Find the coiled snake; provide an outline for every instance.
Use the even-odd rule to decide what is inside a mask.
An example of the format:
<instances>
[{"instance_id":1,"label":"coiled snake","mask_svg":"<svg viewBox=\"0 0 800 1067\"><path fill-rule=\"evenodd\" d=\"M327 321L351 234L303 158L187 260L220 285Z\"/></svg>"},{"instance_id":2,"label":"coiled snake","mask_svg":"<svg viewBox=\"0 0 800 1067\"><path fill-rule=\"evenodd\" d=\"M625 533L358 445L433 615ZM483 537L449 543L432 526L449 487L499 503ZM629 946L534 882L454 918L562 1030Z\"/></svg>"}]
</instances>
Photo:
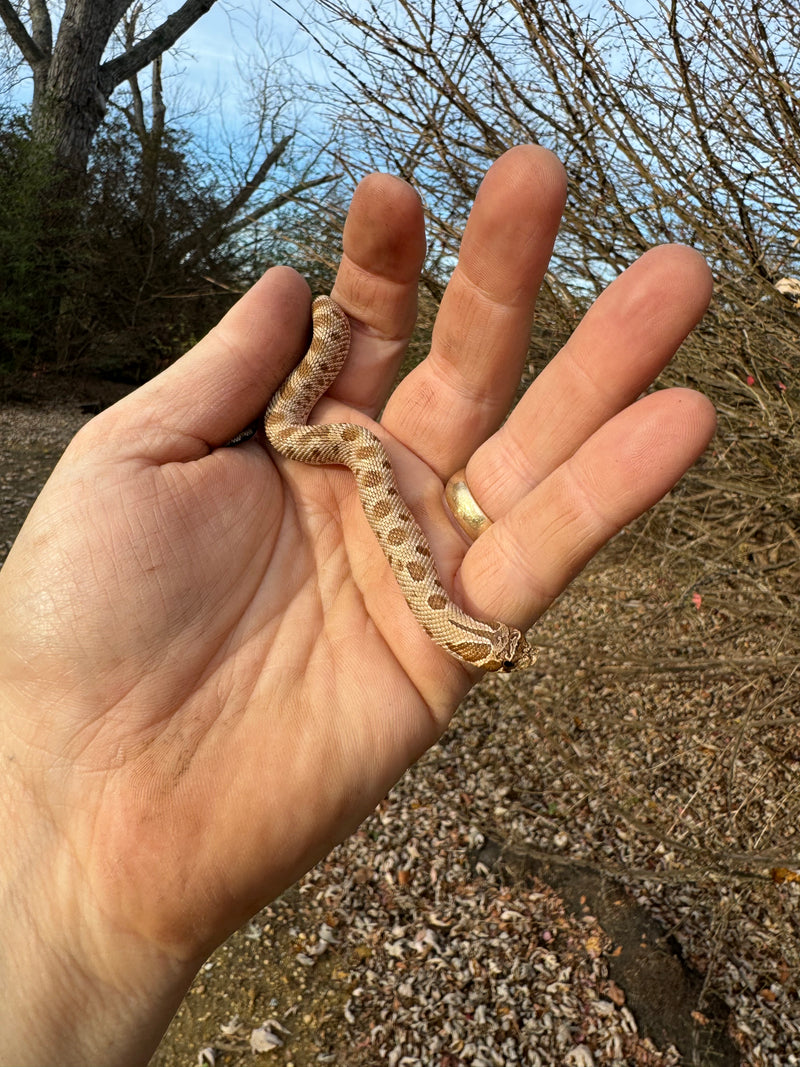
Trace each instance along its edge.
<instances>
[{"instance_id":1,"label":"coiled snake","mask_svg":"<svg viewBox=\"0 0 800 1067\"><path fill-rule=\"evenodd\" d=\"M486 670L506 672L533 666L537 653L520 631L499 622L489 623L470 617L452 601L441 582L426 538L399 492L388 455L376 435L361 425L345 423L308 426L306 421L312 409L337 376L350 348L350 330L347 315L329 296L318 297L312 305L313 335L309 350L273 396L265 416L266 437L275 450L289 459L316 465L334 464L346 466L354 474L362 508L415 618L435 643L466 663Z\"/></svg>"}]
</instances>

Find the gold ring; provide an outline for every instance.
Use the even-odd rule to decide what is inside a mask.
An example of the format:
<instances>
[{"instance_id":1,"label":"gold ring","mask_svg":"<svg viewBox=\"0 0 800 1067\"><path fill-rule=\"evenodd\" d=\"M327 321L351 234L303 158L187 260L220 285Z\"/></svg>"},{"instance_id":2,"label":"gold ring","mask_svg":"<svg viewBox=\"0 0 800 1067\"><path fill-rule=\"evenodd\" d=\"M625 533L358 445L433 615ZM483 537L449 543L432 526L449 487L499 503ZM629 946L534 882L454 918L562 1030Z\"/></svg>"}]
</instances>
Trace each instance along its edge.
<instances>
[{"instance_id":1,"label":"gold ring","mask_svg":"<svg viewBox=\"0 0 800 1067\"><path fill-rule=\"evenodd\" d=\"M479 506L468 487L465 478L465 469L463 468L451 476L446 486L445 497L448 505L457 523L470 539L474 541L492 525L492 521Z\"/></svg>"}]
</instances>

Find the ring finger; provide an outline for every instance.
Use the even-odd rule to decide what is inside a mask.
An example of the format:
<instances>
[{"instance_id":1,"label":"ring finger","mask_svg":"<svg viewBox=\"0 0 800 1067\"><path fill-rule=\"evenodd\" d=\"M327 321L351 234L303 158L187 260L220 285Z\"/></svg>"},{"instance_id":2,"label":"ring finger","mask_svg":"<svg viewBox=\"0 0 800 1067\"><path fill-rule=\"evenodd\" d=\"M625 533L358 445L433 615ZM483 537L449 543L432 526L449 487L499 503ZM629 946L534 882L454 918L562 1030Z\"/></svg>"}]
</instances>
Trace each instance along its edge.
<instances>
[{"instance_id":1,"label":"ring finger","mask_svg":"<svg viewBox=\"0 0 800 1067\"><path fill-rule=\"evenodd\" d=\"M468 459L465 478L480 507L492 518L499 518L576 452L607 421L631 404L654 380L705 311L711 291L710 272L700 256L684 246L667 246L651 250L617 278L593 305L562 350L539 375L503 426Z\"/></svg>"}]
</instances>

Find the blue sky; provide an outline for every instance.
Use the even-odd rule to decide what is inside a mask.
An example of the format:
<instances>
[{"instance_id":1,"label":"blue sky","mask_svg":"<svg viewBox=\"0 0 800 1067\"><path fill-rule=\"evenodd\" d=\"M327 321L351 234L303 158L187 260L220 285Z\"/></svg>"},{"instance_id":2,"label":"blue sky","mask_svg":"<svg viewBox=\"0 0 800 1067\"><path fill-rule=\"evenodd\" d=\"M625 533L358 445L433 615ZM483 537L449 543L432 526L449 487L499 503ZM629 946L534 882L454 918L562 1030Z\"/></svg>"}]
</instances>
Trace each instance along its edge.
<instances>
[{"instance_id":1,"label":"blue sky","mask_svg":"<svg viewBox=\"0 0 800 1067\"><path fill-rule=\"evenodd\" d=\"M216 119L220 117L228 133L234 133L243 120L242 93L246 91L246 71L249 63L264 63L264 52L267 58L288 55L290 64L323 79L324 67L313 59L313 42L299 28L292 18L277 7L262 0L218 0L212 8L182 38L165 65L165 72L177 72L187 105L191 110L191 101L196 95L207 102L206 124L212 128ZM180 108L173 86L167 92L167 100L173 103L173 119ZM161 7L166 12L176 9L179 0L162 0ZM285 8L300 13L300 2L285 0Z\"/></svg>"},{"instance_id":2,"label":"blue sky","mask_svg":"<svg viewBox=\"0 0 800 1067\"><path fill-rule=\"evenodd\" d=\"M259 49L254 34L255 26L260 25L263 45L267 45L277 37L279 43L276 51L280 53L282 47L310 54L313 45L308 36L301 31L291 16L275 5L254 0L217 0L214 5L181 39L181 45L193 55L195 62L185 64L187 79L204 83L238 81L237 63L250 53L257 54ZM284 0L283 8L302 17L302 6L294 0ZM178 7L176 0L169 4L162 2L162 7L167 11Z\"/></svg>"},{"instance_id":3,"label":"blue sky","mask_svg":"<svg viewBox=\"0 0 800 1067\"><path fill-rule=\"evenodd\" d=\"M193 96L205 97L209 103L209 111L223 112L227 123L235 123L240 114L236 96L242 86L244 70L250 57L257 57L262 45L272 57L291 53L294 66L324 80L324 65L314 59L313 42L282 9L263 0L217 0L213 7L192 26L165 59L165 74L178 75L188 105ZM180 0L161 0L152 11L152 25L180 7ZM23 104L30 100L31 84L28 69L24 66L20 72L24 79L13 93ZM302 3L298 0L283 0L283 7L302 16ZM174 83L167 91L168 105L174 100ZM59 18L58 3L52 3L54 22ZM260 46L255 30L262 37ZM214 116L209 112L208 121Z\"/></svg>"},{"instance_id":4,"label":"blue sky","mask_svg":"<svg viewBox=\"0 0 800 1067\"><path fill-rule=\"evenodd\" d=\"M254 36L254 27L259 23L262 44L268 46L270 56L291 55L291 65L313 81L325 83L327 75L327 61L316 49L310 35L302 31L292 17L293 13L308 26L309 18L303 19L303 9L308 8L313 15L316 8L312 0L280 0L281 7L266 0L218 0L209 12L201 18L181 40L183 48L192 54L193 60L186 55L177 57L185 84L200 91L212 91L225 112L226 122L235 118L235 95L243 80L239 67L250 53L258 54L258 43ZM608 9L608 0L572 0L574 9L599 14ZM627 13L634 16L644 14L652 5L652 0L625 0L622 6ZM161 0L160 5L166 13L179 7L179 0ZM354 0L353 6L358 9L358 0Z\"/></svg>"}]
</instances>

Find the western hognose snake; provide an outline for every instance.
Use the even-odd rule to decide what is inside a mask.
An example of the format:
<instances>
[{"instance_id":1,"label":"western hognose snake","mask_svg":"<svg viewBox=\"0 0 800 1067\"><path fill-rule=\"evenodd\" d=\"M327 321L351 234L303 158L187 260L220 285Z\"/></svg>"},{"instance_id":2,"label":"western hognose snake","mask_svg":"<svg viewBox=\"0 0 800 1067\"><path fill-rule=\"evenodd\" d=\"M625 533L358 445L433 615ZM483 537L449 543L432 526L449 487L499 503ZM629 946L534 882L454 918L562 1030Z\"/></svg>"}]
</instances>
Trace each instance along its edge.
<instances>
[{"instance_id":1,"label":"western hognose snake","mask_svg":"<svg viewBox=\"0 0 800 1067\"><path fill-rule=\"evenodd\" d=\"M486 670L507 672L532 666L537 654L520 631L499 622L489 623L470 617L451 600L438 575L427 540L399 492L388 455L378 438L367 428L349 423L308 426L306 421L312 409L337 376L350 348L350 332L347 314L329 297L321 296L312 305L313 337L307 353L273 396L265 416L266 436L275 450L290 459L314 465L334 464L347 466L354 475L363 510L415 618L434 642L462 661Z\"/></svg>"}]
</instances>

